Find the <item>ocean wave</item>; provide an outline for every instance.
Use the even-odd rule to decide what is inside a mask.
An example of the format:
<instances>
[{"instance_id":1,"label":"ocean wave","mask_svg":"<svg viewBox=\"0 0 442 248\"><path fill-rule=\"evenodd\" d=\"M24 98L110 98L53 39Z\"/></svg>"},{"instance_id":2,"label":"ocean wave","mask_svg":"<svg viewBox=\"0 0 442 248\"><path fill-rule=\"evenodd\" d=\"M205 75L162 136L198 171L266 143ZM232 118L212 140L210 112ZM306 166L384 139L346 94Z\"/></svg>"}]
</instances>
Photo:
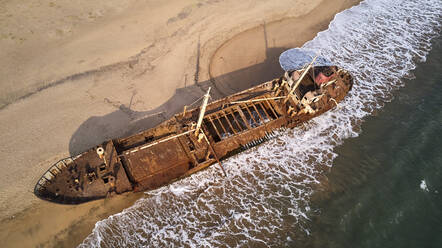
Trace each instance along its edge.
<instances>
[{"instance_id":1,"label":"ocean wave","mask_svg":"<svg viewBox=\"0 0 442 248\"><path fill-rule=\"evenodd\" d=\"M431 48L431 39L440 34L441 28L442 2L437 0L366 0L359 5L337 14L327 30L320 33L311 41L305 44L304 48L313 50L351 72L356 79L353 89L339 107L320 116L297 128L281 131L277 137L259 146L223 161L228 177L223 177L217 165L187 178L148 193L129 208L104 220L97 222L93 231L79 247L131 247L150 246L154 247L173 246L199 247L238 246L286 246L296 241L296 233L300 231L308 233L309 213L314 210L309 205L309 199L325 168L331 167L336 154L332 149L348 138L357 136L363 119L392 99L393 90L404 85L402 79L413 76L411 72L418 62L423 62Z\"/></svg>"}]
</instances>

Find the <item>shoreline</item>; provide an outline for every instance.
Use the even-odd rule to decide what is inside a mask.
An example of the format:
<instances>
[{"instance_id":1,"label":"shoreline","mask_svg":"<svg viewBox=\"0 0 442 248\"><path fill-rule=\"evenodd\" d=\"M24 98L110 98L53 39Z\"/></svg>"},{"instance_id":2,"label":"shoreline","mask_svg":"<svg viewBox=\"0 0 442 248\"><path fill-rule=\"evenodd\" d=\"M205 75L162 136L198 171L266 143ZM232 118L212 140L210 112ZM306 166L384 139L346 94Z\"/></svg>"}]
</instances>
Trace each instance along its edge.
<instances>
[{"instance_id":1,"label":"shoreline","mask_svg":"<svg viewBox=\"0 0 442 248\"><path fill-rule=\"evenodd\" d=\"M43 142L42 148L24 152L26 159L19 161L10 156L5 160L13 165L25 162L32 162L32 168L16 168L5 177L24 172L26 183L20 187L9 186L6 192L1 192L1 215L0 236L7 246L53 246L68 247L79 244L90 232L97 221L119 212L130 206L143 195L130 193L112 198L74 206L59 205L38 200L28 188L52 162L66 155L66 151L74 152L71 147L67 148L66 143L71 144L81 126L88 123L86 130L95 121L105 129L109 129L100 136L79 142L79 149L86 147L96 140L113 138L128 133L135 132L147 123L136 123L124 130L129 122L146 114L146 110L151 112L162 108L172 114L186 103L186 99L174 97L180 89L192 90L193 77L198 84L213 80L215 84L228 90L219 93L218 97L224 94L250 86L250 82L259 83L266 81L261 74L259 82L249 75L261 71L269 65L275 65L275 59L279 57L278 52L267 53L268 49L300 46L326 28L336 13L359 3L355 0L343 0L338 4L334 3L332 8L321 7L326 1L317 1L316 5L299 1L306 13L297 17L277 18L287 10L280 6L272 13L257 20L247 21L268 6L262 6L251 10L241 22L226 24L226 30L218 31L217 20L200 35L202 41L200 51L189 54L187 48L195 48L195 24L191 25L193 19L199 19L201 14L196 7L178 9L175 22L186 21L190 22L187 32L177 30L169 38L157 40L131 57L136 63L131 64L131 60L119 61L114 71L103 71L77 79L69 79L67 83L48 88L19 101L0 109L0 120L6 120L14 113L26 113L34 109L24 110L44 99L51 99L41 107L51 109L53 104L61 104L55 110L55 114L73 115L76 121L66 127L62 126L71 119L55 125L57 118L46 112L39 120L51 117L48 122L36 122L24 127L31 129L44 130L36 137L32 131L30 136L38 142L38 138L62 134L53 144L49 141ZM262 50L262 40L256 41L255 37L263 34L263 26L259 24L263 18L267 18L268 40L273 40L273 44ZM244 42L256 44L250 54L241 58L235 57L238 45ZM283 30L288 28L303 30L295 39L284 40ZM15 152L17 148L26 143L27 133L18 133L22 138L12 144L8 152ZM223 64L215 62L221 58L235 58L235 63L227 67ZM10 126L27 119L18 117L8 121L6 129L0 130L4 134ZM273 76L280 69L276 59L276 67L272 67L265 72L267 77ZM78 90L68 104L64 102L63 94ZM313 13L319 9L323 11L321 20L314 19ZM151 81L171 82L160 85L145 82L149 77ZM303 19L309 23L309 27L296 22ZM19 211L10 211L20 201ZM186 18L192 20L179 19L182 13L187 13ZM97 121L89 116L104 115ZM176 66L177 72L169 72L171 66ZM57 130L54 134L45 128L50 127ZM128 106L128 114L120 109ZM158 88L160 93L154 94L153 88ZM147 102L142 98L147 97L152 99ZM151 60L148 55L158 56ZM244 73L244 68L249 68L248 72ZM109 117L109 121L101 121ZM14 137L6 137L7 141ZM239 9L237 15L242 14Z\"/></svg>"}]
</instances>

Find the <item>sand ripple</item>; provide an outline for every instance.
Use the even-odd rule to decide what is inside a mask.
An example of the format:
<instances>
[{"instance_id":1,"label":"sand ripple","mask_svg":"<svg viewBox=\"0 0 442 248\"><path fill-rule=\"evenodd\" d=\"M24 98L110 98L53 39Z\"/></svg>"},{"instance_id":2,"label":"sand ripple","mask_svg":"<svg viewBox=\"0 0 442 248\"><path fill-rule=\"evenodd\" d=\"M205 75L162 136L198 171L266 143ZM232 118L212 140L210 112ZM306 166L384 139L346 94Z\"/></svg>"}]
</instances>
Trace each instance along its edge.
<instances>
[{"instance_id":1,"label":"sand ripple","mask_svg":"<svg viewBox=\"0 0 442 248\"><path fill-rule=\"evenodd\" d=\"M331 165L336 155L332 149L347 138L357 136L362 119L391 100L394 89L404 85L400 78L411 77L417 62L422 62L431 48L430 41L440 32L441 24L442 2L435 0L402 1L398 0L367 0L357 6L338 14L328 29L306 44L305 48L312 49L352 72L356 79L353 91L339 107L295 129L281 131L278 137L260 146L224 161L224 165L228 174L227 178L222 177L218 167L214 166L202 172L163 188L150 192L133 206L96 224L94 230L79 247L136 247L145 246L160 247L173 245L178 247L223 246L250 246L255 247L286 246L296 242L296 235L300 232L308 233L309 213L316 210L309 208L309 198L324 169Z\"/></svg>"}]
</instances>

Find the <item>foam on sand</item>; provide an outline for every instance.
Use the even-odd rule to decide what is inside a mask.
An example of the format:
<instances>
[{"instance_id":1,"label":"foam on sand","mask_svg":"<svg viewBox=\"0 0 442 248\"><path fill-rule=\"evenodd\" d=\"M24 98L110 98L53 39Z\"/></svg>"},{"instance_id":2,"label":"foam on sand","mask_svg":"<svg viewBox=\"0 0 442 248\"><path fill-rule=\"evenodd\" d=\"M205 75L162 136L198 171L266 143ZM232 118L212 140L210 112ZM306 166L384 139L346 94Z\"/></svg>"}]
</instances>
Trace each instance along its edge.
<instances>
[{"instance_id":1,"label":"foam on sand","mask_svg":"<svg viewBox=\"0 0 442 248\"><path fill-rule=\"evenodd\" d=\"M304 48L313 50L351 72L356 79L353 89L339 107L295 129L282 131L276 138L255 148L223 161L228 175L225 179L216 166L165 187L150 192L131 207L98 223L80 247L129 247L150 246L155 247L168 245L198 247L203 246L216 247L221 245L234 246L245 245L252 246L286 246L296 241L296 232L300 230L308 233L309 213L316 210L309 208L309 198L325 166L331 166L337 154L333 152L334 147L348 138L357 136L360 131L360 124L365 117L391 100L394 89L403 86L402 78L411 76L417 62L423 62L431 47L430 40L440 33L442 13L442 2L437 0L417 0L411 1L389 0L366 0L359 5L337 14L327 30L318 34L316 38L306 44Z\"/></svg>"}]
</instances>

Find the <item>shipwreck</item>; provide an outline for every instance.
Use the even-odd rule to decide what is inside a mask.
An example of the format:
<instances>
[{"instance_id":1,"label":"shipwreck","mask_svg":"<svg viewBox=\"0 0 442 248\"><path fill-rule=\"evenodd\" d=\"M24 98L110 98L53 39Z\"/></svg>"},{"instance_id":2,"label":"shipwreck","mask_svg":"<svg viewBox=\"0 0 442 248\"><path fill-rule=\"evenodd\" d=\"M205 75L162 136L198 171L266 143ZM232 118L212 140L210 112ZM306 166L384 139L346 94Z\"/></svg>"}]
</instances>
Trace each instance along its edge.
<instances>
[{"instance_id":1,"label":"shipwreck","mask_svg":"<svg viewBox=\"0 0 442 248\"><path fill-rule=\"evenodd\" d=\"M316 56L311 63L311 58L302 67L288 71L282 76L249 89L209 103L210 87L202 98L201 107L187 109L155 127L128 137L110 140L79 155L60 160L48 169L35 185L34 192L40 198L57 203L76 204L130 191L144 191L156 188L201 170L213 164L218 164L225 175L221 160L252 146L257 145L270 138L273 132L281 128L292 128L337 106L351 89L353 84L353 77L345 70L333 65L315 65Z\"/></svg>"}]
</instances>

